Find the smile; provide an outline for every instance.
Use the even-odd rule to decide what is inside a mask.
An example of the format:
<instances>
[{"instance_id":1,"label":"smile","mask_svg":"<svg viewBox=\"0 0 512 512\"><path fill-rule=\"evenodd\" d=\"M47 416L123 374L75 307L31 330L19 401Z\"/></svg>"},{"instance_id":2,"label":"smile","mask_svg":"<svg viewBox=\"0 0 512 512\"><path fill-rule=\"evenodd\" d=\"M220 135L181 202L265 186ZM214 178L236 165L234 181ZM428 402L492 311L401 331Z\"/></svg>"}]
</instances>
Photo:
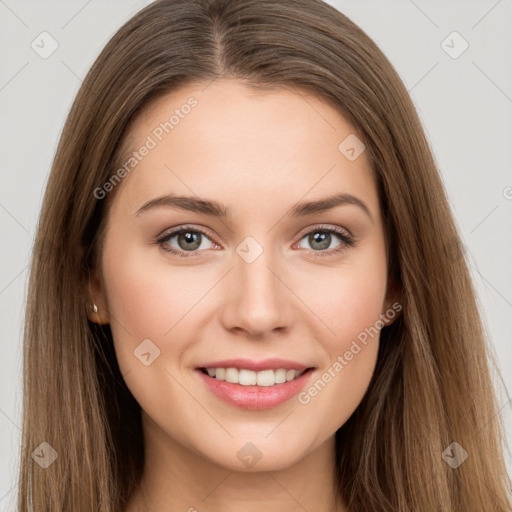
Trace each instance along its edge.
<instances>
[{"instance_id":1,"label":"smile","mask_svg":"<svg viewBox=\"0 0 512 512\"><path fill-rule=\"evenodd\" d=\"M224 381L235 384L239 384L243 386L249 386L254 385L266 387L291 381L301 376L307 370L283 369L285 368L275 369L270 369L256 372L248 369L240 369L231 367L229 368L202 368L201 371L209 376L217 380Z\"/></svg>"},{"instance_id":2,"label":"smile","mask_svg":"<svg viewBox=\"0 0 512 512\"><path fill-rule=\"evenodd\" d=\"M273 408L285 403L300 392L306 386L314 372L314 368L308 368L299 370L281 368L256 371L240 368L231 367L225 368L221 367L211 368L202 367L196 369L194 373L198 375L211 393L224 402L242 409L260 410Z\"/></svg>"}]
</instances>

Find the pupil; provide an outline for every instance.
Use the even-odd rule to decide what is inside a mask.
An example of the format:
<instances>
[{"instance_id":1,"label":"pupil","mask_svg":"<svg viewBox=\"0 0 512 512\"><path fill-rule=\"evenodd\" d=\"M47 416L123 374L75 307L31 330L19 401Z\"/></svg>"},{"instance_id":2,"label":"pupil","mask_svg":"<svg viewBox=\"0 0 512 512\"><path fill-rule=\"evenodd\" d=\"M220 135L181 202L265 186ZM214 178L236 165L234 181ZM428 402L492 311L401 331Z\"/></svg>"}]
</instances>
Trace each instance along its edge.
<instances>
[{"instance_id":1,"label":"pupil","mask_svg":"<svg viewBox=\"0 0 512 512\"><path fill-rule=\"evenodd\" d=\"M331 234L330 233L322 232L318 232L310 236L310 240L309 240L312 247L318 249L325 249L329 247ZM316 248L314 245L318 243L319 244Z\"/></svg>"},{"instance_id":2,"label":"pupil","mask_svg":"<svg viewBox=\"0 0 512 512\"><path fill-rule=\"evenodd\" d=\"M190 250L197 249L200 245L199 239L200 235L199 233L185 232L178 235L178 242L181 248L185 250ZM186 244L182 245L181 241L182 243L183 240Z\"/></svg>"}]
</instances>

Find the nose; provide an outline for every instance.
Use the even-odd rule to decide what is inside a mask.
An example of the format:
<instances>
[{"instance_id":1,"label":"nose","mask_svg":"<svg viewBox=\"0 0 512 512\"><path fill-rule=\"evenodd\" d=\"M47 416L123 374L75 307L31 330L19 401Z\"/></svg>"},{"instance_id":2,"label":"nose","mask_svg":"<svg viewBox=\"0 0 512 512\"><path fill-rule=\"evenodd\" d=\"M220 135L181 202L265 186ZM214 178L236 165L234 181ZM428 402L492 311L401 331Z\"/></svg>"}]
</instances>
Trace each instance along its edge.
<instances>
[{"instance_id":1,"label":"nose","mask_svg":"<svg viewBox=\"0 0 512 512\"><path fill-rule=\"evenodd\" d=\"M261 338L272 333L286 330L291 325L292 311L291 299L293 295L286 285L283 273L269 250L263 250L263 252L256 260L249 263L235 253L234 258L234 267L225 281L223 290L225 299L223 303L222 322L225 328L231 331L242 331L249 337Z\"/></svg>"}]
</instances>

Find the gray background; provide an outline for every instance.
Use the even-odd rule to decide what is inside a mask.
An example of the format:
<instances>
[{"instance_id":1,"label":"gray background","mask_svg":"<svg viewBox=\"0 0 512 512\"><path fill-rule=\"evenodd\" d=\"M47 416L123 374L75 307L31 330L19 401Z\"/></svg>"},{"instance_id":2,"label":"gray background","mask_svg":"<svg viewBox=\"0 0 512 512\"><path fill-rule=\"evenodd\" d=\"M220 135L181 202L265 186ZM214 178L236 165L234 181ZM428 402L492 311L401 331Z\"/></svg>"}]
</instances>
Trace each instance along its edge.
<instances>
[{"instance_id":1,"label":"gray background","mask_svg":"<svg viewBox=\"0 0 512 512\"><path fill-rule=\"evenodd\" d=\"M492 346L510 394L512 390L512 195L512 0L429 1L425 0L330 0L331 4L346 14L372 37L395 66L411 94L422 120L444 180L467 251ZM44 188L63 123L80 83L100 50L120 25L150 1L133 0L45 1L0 0L0 156L1 160L0 219L2 246L0 265L1 354L0 366L0 510L14 511L21 417L22 328L29 253L33 240ZM44 59L30 46L46 30L59 46L52 55ZM511 404L501 388L498 395L501 411L508 424L507 441L512 445ZM445 50L458 54L463 47L463 40L449 35L456 30L469 45L465 52L453 59ZM511 456L506 453L508 466L512 469ZM48 38L44 48L51 48Z\"/></svg>"}]
</instances>

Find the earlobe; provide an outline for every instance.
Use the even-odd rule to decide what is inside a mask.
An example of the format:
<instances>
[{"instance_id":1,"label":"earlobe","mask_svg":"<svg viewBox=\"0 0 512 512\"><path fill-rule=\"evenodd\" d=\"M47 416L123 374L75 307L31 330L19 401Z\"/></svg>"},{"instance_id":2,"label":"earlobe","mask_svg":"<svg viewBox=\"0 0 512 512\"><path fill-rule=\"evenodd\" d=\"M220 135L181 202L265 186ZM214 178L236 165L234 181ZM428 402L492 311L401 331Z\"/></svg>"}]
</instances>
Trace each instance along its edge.
<instances>
[{"instance_id":1,"label":"earlobe","mask_svg":"<svg viewBox=\"0 0 512 512\"><path fill-rule=\"evenodd\" d=\"M88 288L88 298L89 296L87 314L90 321L99 324L109 324L109 317L106 300L102 285L98 275L97 271L94 271L94 275L89 277Z\"/></svg>"},{"instance_id":2,"label":"earlobe","mask_svg":"<svg viewBox=\"0 0 512 512\"><path fill-rule=\"evenodd\" d=\"M91 303L89 307L88 316L89 320L94 323L100 324L109 324L109 319L107 310L100 311L100 308L95 303Z\"/></svg>"}]
</instances>

